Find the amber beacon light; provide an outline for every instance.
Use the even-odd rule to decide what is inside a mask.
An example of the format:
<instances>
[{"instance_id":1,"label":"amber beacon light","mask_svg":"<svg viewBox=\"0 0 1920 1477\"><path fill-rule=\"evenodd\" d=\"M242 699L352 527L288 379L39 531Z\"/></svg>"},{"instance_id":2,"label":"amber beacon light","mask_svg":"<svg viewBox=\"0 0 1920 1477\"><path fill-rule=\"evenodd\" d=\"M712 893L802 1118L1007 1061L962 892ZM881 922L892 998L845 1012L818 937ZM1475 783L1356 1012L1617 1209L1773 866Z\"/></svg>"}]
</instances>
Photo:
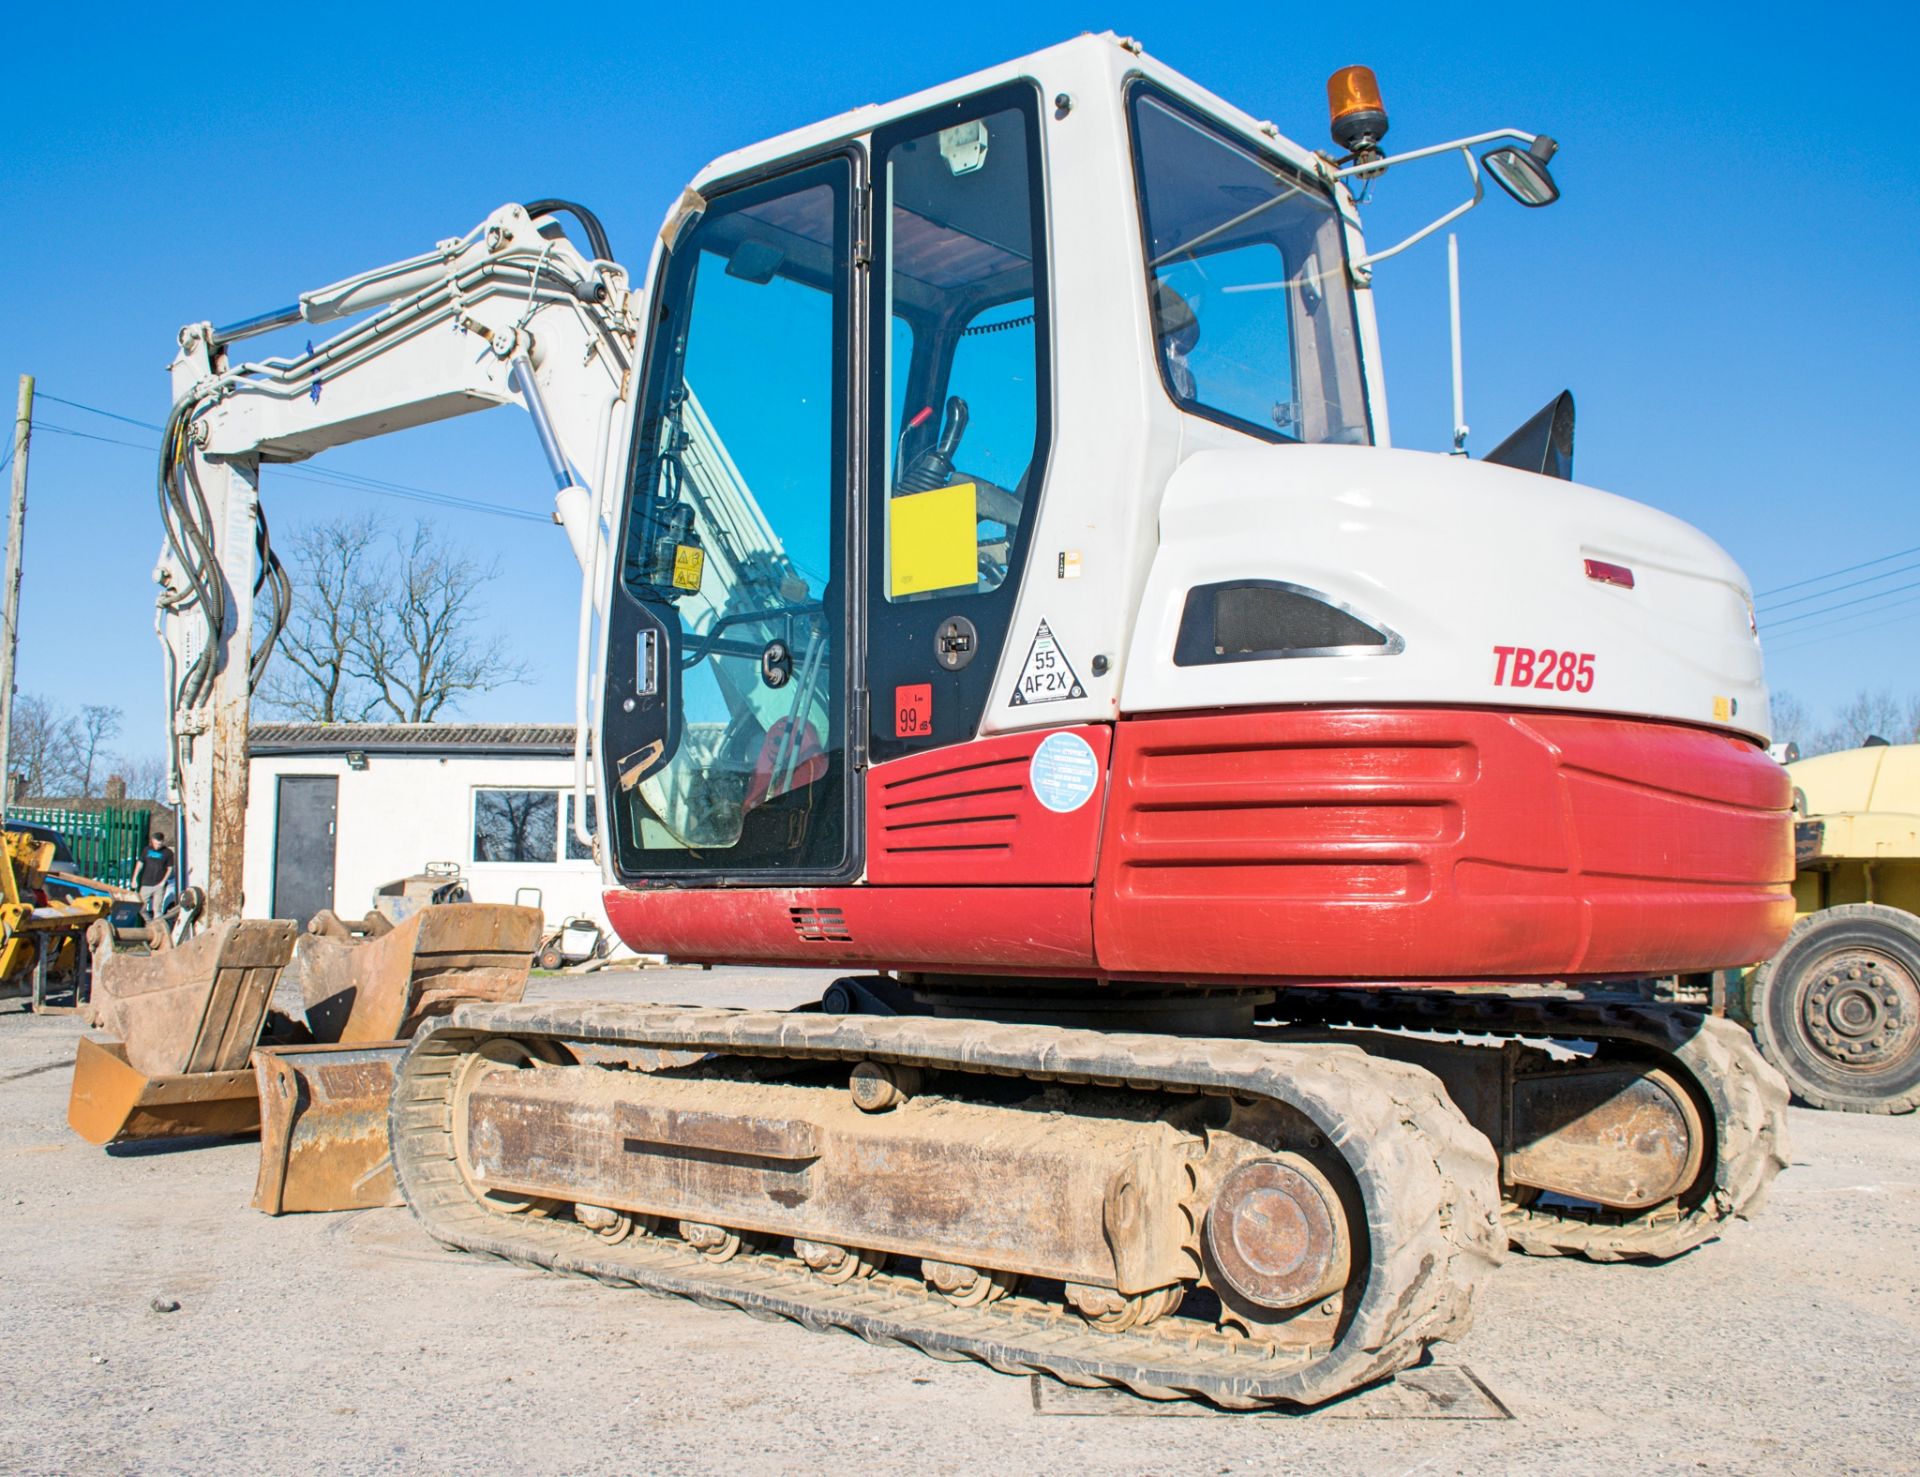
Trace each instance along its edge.
<instances>
[{"instance_id":1,"label":"amber beacon light","mask_svg":"<svg viewBox=\"0 0 1920 1477\"><path fill-rule=\"evenodd\" d=\"M1379 156L1379 143L1388 130L1388 119L1374 73L1366 66L1349 65L1333 73L1327 83L1331 132L1335 143L1358 162Z\"/></svg>"}]
</instances>

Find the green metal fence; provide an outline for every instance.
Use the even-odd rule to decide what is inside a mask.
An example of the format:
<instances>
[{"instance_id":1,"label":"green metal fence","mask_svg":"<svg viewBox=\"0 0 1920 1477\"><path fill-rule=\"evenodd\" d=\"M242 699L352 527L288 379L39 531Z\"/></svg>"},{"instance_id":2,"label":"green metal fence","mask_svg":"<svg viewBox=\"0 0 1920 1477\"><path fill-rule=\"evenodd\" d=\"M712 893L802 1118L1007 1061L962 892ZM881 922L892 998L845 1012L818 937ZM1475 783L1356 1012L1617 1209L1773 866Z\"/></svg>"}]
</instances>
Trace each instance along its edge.
<instances>
[{"instance_id":1,"label":"green metal fence","mask_svg":"<svg viewBox=\"0 0 1920 1477\"><path fill-rule=\"evenodd\" d=\"M149 832L150 816L147 808L107 807L87 810L16 805L7 807L5 820L41 824L62 835L73 855L75 870L84 875L122 887L132 887Z\"/></svg>"}]
</instances>

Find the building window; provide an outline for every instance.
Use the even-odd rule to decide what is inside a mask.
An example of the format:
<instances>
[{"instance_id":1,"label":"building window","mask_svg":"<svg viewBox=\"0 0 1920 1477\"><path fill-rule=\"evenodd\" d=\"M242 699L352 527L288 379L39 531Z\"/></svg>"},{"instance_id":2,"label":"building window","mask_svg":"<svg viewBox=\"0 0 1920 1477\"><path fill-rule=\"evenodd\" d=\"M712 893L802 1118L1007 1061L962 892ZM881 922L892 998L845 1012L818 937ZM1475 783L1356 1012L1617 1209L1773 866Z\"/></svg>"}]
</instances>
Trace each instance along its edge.
<instances>
[{"instance_id":1,"label":"building window","mask_svg":"<svg viewBox=\"0 0 1920 1477\"><path fill-rule=\"evenodd\" d=\"M553 790L479 789L475 792L472 861L504 863L554 863L558 856L559 793Z\"/></svg>"},{"instance_id":2,"label":"building window","mask_svg":"<svg viewBox=\"0 0 1920 1477\"><path fill-rule=\"evenodd\" d=\"M568 861L593 860L591 849L581 844L574 830L574 797L570 792L566 797L565 857ZM597 834L598 827L595 798L590 794L586 799L585 815L587 828L590 833Z\"/></svg>"}]
</instances>

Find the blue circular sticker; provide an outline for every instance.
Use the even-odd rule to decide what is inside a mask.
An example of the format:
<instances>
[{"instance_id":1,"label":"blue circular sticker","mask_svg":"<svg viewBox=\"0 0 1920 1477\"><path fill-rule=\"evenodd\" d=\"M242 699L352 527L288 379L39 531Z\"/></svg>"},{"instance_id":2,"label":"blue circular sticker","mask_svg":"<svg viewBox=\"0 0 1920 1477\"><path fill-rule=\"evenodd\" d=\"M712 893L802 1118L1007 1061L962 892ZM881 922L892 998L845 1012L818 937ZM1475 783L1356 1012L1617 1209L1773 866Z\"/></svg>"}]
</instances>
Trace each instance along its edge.
<instances>
[{"instance_id":1,"label":"blue circular sticker","mask_svg":"<svg viewBox=\"0 0 1920 1477\"><path fill-rule=\"evenodd\" d=\"M1093 795L1098 783L1098 762L1090 745L1075 732L1055 732L1044 739L1033 754L1030 766L1030 780L1035 797L1049 810L1058 813L1069 813L1083 806Z\"/></svg>"}]
</instances>

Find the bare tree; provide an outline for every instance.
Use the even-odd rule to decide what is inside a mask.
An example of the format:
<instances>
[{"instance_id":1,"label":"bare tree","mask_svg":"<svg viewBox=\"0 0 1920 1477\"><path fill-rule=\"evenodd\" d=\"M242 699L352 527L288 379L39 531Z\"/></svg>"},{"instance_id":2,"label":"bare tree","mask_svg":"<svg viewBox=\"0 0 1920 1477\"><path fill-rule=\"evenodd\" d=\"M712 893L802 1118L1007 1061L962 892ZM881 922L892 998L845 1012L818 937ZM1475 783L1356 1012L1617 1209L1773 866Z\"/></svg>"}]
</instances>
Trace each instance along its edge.
<instances>
[{"instance_id":1,"label":"bare tree","mask_svg":"<svg viewBox=\"0 0 1920 1477\"><path fill-rule=\"evenodd\" d=\"M91 798L95 796L96 768L108 758L104 746L119 734L124 716L118 707L90 703L83 706L74 728L74 764L81 796Z\"/></svg>"},{"instance_id":2,"label":"bare tree","mask_svg":"<svg viewBox=\"0 0 1920 1477\"><path fill-rule=\"evenodd\" d=\"M1859 747L1872 736L1895 744L1911 742L1920 737L1920 694L1898 699L1890 690L1861 689L1841 707L1833 721L1814 730L1809 741L1804 739L1800 747L1805 754L1827 753Z\"/></svg>"},{"instance_id":3,"label":"bare tree","mask_svg":"<svg viewBox=\"0 0 1920 1477\"><path fill-rule=\"evenodd\" d=\"M483 568L464 550L422 522L400 535L375 516L365 516L312 524L294 534L288 561L295 585L294 609L277 651L287 661L272 668L260 696L264 710L316 723L350 722L385 716L401 722L427 722L458 708L461 697L527 681L527 665L478 640L474 630L486 587L501 574L498 563Z\"/></svg>"},{"instance_id":4,"label":"bare tree","mask_svg":"<svg viewBox=\"0 0 1920 1477\"><path fill-rule=\"evenodd\" d=\"M354 673L358 636L380 598L381 562L377 546L384 528L378 518L369 515L308 525L296 531L287 554L294 585L293 608L259 698L266 710L316 723L356 721L367 717L377 697Z\"/></svg>"},{"instance_id":5,"label":"bare tree","mask_svg":"<svg viewBox=\"0 0 1920 1477\"><path fill-rule=\"evenodd\" d=\"M482 568L471 556L420 521L406 538L395 535L395 560L383 570L382 594L366 611L354 637L355 675L373 687L377 707L404 723L431 722L466 696L528 681L527 664L478 639L474 627L483 591L502 573L498 561Z\"/></svg>"},{"instance_id":6,"label":"bare tree","mask_svg":"<svg viewBox=\"0 0 1920 1477\"><path fill-rule=\"evenodd\" d=\"M115 771L125 783L125 798L132 800L166 801L167 795L167 763L163 757L155 755L132 756L124 755L115 756L113 763Z\"/></svg>"},{"instance_id":7,"label":"bare tree","mask_svg":"<svg viewBox=\"0 0 1920 1477\"><path fill-rule=\"evenodd\" d=\"M1797 743L1802 753L1807 753L1815 731L1810 711L1802 700L1790 691L1781 690L1771 693L1771 738L1776 744Z\"/></svg>"},{"instance_id":8,"label":"bare tree","mask_svg":"<svg viewBox=\"0 0 1920 1477\"><path fill-rule=\"evenodd\" d=\"M37 695L21 694L14 703L10 736L10 764L26 796L37 797L69 793L78 781L79 728L74 720Z\"/></svg>"}]
</instances>

